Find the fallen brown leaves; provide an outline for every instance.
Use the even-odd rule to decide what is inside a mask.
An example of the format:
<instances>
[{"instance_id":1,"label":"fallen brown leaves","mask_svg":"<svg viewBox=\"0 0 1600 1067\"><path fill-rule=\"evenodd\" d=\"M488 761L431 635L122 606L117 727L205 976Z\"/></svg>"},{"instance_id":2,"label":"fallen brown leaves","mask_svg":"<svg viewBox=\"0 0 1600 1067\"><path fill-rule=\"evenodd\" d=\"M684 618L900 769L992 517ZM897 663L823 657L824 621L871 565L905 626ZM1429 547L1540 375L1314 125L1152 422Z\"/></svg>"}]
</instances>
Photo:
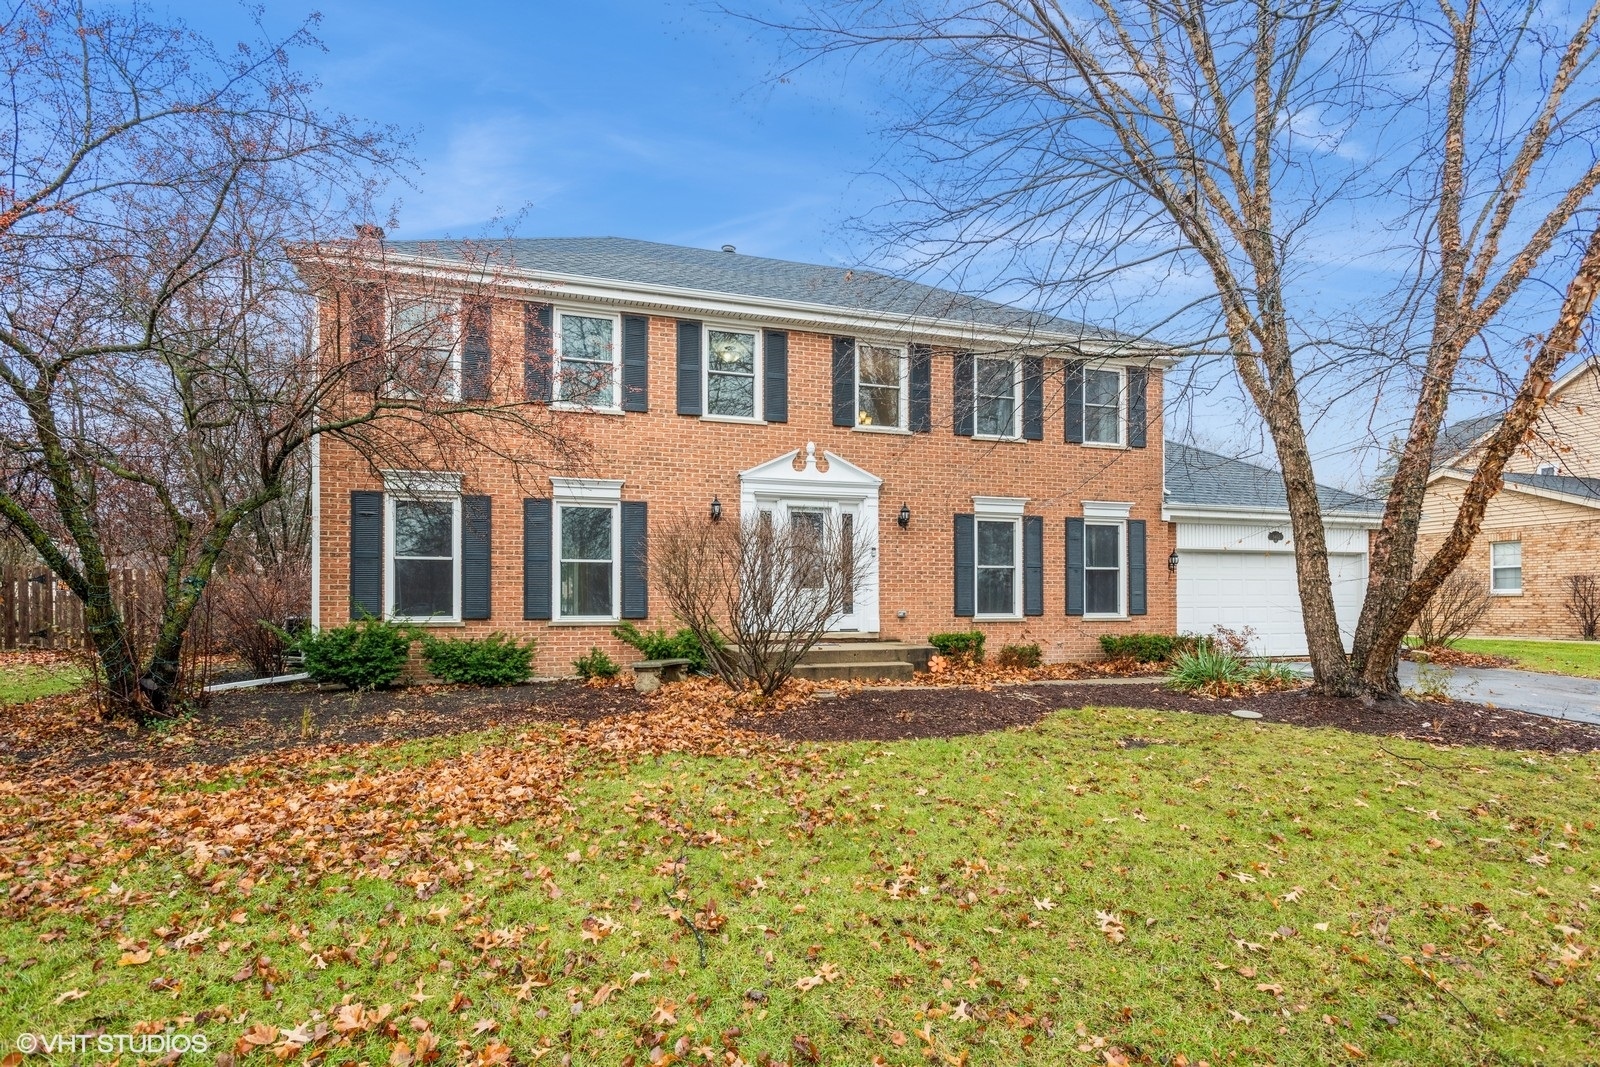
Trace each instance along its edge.
<instances>
[{"instance_id":1,"label":"fallen brown leaves","mask_svg":"<svg viewBox=\"0 0 1600 1067\"><path fill-rule=\"evenodd\" d=\"M1046 664L1036 668L1006 667L993 662L973 663L963 660L954 660L935 654L930 658L928 671L916 674L911 681L851 683L852 688L888 685L902 687L907 685L937 687L962 686L980 689L988 689L998 685L1025 684L1030 682L1091 680L1116 677L1139 677L1160 675L1161 671L1158 666L1123 660Z\"/></svg>"},{"instance_id":2,"label":"fallen brown leaves","mask_svg":"<svg viewBox=\"0 0 1600 1067\"><path fill-rule=\"evenodd\" d=\"M1402 653L1406 658L1443 667L1495 668L1514 667L1518 661L1510 657L1475 653L1442 646L1430 646L1422 649L1407 649Z\"/></svg>"}]
</instances>

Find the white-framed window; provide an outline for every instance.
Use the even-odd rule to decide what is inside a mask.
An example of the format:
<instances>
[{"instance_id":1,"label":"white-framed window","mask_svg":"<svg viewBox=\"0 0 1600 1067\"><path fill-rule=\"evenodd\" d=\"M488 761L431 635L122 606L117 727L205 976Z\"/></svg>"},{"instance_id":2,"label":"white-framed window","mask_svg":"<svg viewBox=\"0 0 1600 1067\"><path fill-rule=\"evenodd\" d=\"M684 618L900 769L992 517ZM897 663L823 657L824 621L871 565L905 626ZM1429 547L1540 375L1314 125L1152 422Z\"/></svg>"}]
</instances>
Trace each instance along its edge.
<instances>
[{"instance_id":1,"label":"white-framed window","mask_svg":"<svg viewBox=\"0 0 1600 1067\"><path fill-rule=\"evenodd\" d=\"M554 619L564 621L613 622L620 618L621 586L620 480L552 478L554 493L553 565L555 590Z\"/></svg>"},{"instance_id":2,"label":"white-framed window","mask_svg":"<svg viewBox=\"0 0 1600 1067\"><path fill-rule=\"evenodd\" d=\"M906 429L908 425L908 352L903 346L887 345L862 342L857 344L857 427L868 429Z\"/></svg>"},{"instance_id":3,"label":"white-framed window","mask_svg":"<svg viewBox=\"0 0 1600 1067\"><path fill-rule=\"evenodd\" d=\"M404 490L386 493L387 570L385 617L401 621L420 622L459 622L461 595L460 541L461 501L459 493Z\"/></svg>"},{"instance_id":4,"label":"white-framed window","mask_svg":"<svg viewBox=\"0 0 1600 1067\"><path fill-rule=\"evenodd\" d=\"M1539 475L1556 475L1560 472L1557 465L1553 463L1543 463L1538 465L1536 472Z\"/></svg>"},{"instance_id":5,"label":"white-framed window","mask_svg":"<svg viewBox=\"0 0 1600 1067\"><path fill-rule=\"evenodd\" d=\"M620 317L610 314L556 309L553 327L556 371L553 392L555 402L579 407L615 410L619 408L620 346Z\"/></svg>"},{"instance_id":6,"label":"white-framed window","mask_svg":"<svg viewBox=\"0 0 1600 1067\"><path fill-rule=\"evenodd\" d=\"M1112 445L1121 445L1124 440L1124 376L1121 368L1088 368L1083 370L1083 410L1085 443Z\"/></svg>"},{"instance_id":7,"label":"white-framed window","mask_svg":"<svg viewBox=\"0 0 1600 1067\"><path fill-rule=\"evenodd\" d=\"M1023 614L1022 566L1023 562L1022 521L1027 498L975 496L973 500L975 524L974 584L975 590L974 617L992 619L1020 619Z\"/></svg>"},{"instance_id":8,"label":"white-framed window","mask_svg":"<svg viewBox=\"0 0 1600 1067\"><path fill-rule=\"evenodd\" d=\"M453 298L402 293L390 295L387 305L387 321L393 389L400 394L415 397L441 394L454 400L459 394L459 331L460 301Z\"/></svg>"},{"instance_id":9,"label":"white-framed window","mask_svg":"<svg viewBox=\"0 0 1600 1067\"><path fill-rule=\"evenodd\" d=\"M1520 541L1491 542L1491 590L1493 594L1502 595L1522 594L1522 546Z\"/></svg>"},{"instance_id":10,"label":"white-framed window","mask_svg":"<svg viewBox=\"0 0 1600 1067\"><path fill-rule=\"evenodd\" d=\"M704 328L704 375L705 415L714 418L757 419L761 410L760 355L759 335L756 331L734 327L707 324Z\"/></svg>"},{"instance_id":11,"label":"white-framed window","mask_svg":"<svg viewBox=\"0 0 1600 1067\"><path fill-rule=\"evenodd\" d=\"M1021 405L1022 378L1020 361L1011 357L980 356L974 358L974 435L981 438L1014 439L1019 437L1019 416Z\"/></svg>"},{"instance_id":12,"label":"white-framed window","mask_svg":"<svg viewBox=\"0 0 1600 1067\"><path fill-rule=\"evenodd\" d=\"M1123 575L1125 540L1123 522L1086 521L1084 527L1084 617L1120 617L1125 614L1123 599L1124 582Z\"/></svg>"}]
</instances>

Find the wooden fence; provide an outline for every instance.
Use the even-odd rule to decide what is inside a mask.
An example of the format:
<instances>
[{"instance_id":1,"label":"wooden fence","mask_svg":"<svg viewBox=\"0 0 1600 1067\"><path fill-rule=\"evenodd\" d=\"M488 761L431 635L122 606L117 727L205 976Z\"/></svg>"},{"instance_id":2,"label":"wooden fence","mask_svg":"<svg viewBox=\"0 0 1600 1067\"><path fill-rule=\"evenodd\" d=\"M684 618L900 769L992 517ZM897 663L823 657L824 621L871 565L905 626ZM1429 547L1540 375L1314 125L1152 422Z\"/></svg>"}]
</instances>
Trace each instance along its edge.
<instances>
[{"instance_id":1,"label":"wooden fence","mask_svg":"<svg viewBox=\"0 0 1600 1067\"><path fill-rule=\"evenodd\" d=\"M73 593L47 570L13 567L0 569L0 649L28 648L75 649L87 645L83 605ZM152 571L127 568L112 572L112 594L130 628L137 643L146 629L153 631L160 608L160 578Z\"/></svg>"}]
</instances>

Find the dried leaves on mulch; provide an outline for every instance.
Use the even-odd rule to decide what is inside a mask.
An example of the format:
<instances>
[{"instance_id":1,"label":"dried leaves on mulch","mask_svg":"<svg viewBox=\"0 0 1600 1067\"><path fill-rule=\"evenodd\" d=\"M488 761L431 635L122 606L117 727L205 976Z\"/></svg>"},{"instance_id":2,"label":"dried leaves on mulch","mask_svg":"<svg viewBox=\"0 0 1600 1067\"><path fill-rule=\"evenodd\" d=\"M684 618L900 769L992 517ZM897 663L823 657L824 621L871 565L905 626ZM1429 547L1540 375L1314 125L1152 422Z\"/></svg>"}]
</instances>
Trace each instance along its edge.
<instances>
[{"instance_id":1,"label":"dried leaves on mulch","mask_svg":"<svg viewBox=\"0 0 1600 1067\"><path fill-rule=\"evenodd\" d=\"M1427 663L1440 667L1501 668L1516 666L1517 662L1513 657L1475 653L1442 646L1430 646L1425 648L1404 650L1402 654L1407 658L1420 663Z\"/></svg>"}]
</instances>

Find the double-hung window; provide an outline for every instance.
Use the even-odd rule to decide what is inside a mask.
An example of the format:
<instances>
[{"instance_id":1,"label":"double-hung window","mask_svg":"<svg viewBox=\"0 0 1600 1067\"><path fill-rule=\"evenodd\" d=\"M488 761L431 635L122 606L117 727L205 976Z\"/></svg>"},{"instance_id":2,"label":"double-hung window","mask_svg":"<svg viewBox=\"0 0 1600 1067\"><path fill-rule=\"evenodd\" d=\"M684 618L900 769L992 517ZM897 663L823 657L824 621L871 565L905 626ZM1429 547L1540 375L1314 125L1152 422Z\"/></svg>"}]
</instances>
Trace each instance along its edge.
<instances>
[{"instance_id":1,"label":"double-hung window","mask_svg":"<svg viewBox=\"0 0 1600 1067\"><path fill-rule=\"evenodd\" d=\"M705 375L706 415L716 417L755 419L759 411L758 340L756 332L720 327L707 327L705 341Z\"/></svg>"},{"instance_id":2,"label":"double-hung window","mask_svg":"<svg viewBox=\"0 0 1600 1067\"><path fill-rule=\"evenodd\" d=\"M980 517L976 521L976 573L975 577L976 613L978 617L1015 617L1021 614L1018 599L1021 584L1018 579L1021 521L1014 518L993 519Z\"/></svg>"},{"instance_id":3,"label":"double-hung window","mask_svg":"<svg viewBox=\"0 0 1600 1067\"><path fill-rule=\"evenodd\" d=\"M857 344L857 423L859 427L881 429L905 429L907 424L906 410L908 390L906 384L908 361L904 347L864 343Z\"/></svg>"},{"instance_id":4,"label":"double-hung window","mask_svg":"<svg viewBox=\"0 0 1600 1067\"><path fill-rule=\"evenodd\" d=\"M457 320L460 309L456 300L397 294L389 302L388 328L393 387L397 393L414 397L442 395L453 398L457 393Z\"/></svg>"},{"instance_id":5,"label":"double-hung window","mask_svg":"<svg viewBox=\"0 0 1600 1067\"><path fill-rule=\"evenodd\" d=\"M1119 523L1102 523L1086 522L1084 528L1084 612L1086 616L1120 617L1123 613L1122 592L1124 587L1123 576L1123 525Z\"/></svg>"},{"instance_id":6,"label":"double-hung window","mask_svg":"<svg viewBox=\"0 0 1600 1067\"><path fill-rule=\"evenodd\" d=\"M390 563L388 617L408 621L456 621L460 616L460 534L461 508L459 495L391 493L389 497Z\"/></svg>"},{"instance_id":7,"label":"double-hung window","mask_svg":"<svg viewBox=\"0 0 1600 1067\"><path fill-rule=\"evenodd\" d=\"M1522 593L1522 546L1520 541L1491 542L1491 593L1502 595L1513 595Z\"/></svg>"},{"instance_id":8,"label":"double-hung window","mask_svg":"<svg viewBox=\"0 0 1600 1067\"><path fill-rule=\"evenodd\" d=\"M617 409L620 352L618 319L614 316L564 311L556 311L555 335L557 368L554 396L558 402L590 408Z\"/></svg>"},{"instance_id":9,"label":"double-hung window","mask_svg":"<svg viewBox=\"0 0 1600 1067\"><path fill-rule=\"evenodd\" d=\"M1084 438L1085 443L1119 445L1123 443L1123 374L1119 369L1085 368L1083 376Z\"/></svg>"},{"instance_id":10,"label":"double-hung window","mask_svg":"<svg viewBox=\"0 0 1600 1067\"><path fill-rule=\"evenodd\" d=\"M1011 439L1018 437L1018 414L1020 407L1021 381L1020 365L1016 359L978 356L974 361L974 377L975 437Z\"/></svg>"},{"instance_id":11,"label":"double-hung window","mask_svg":"<svg viewBox=\"0 0 1600 1067\"><path fill-rule=\"evenodd\" d=\"M618 618L621 595L621 552L619 510L622 481L607 480L552 478L555 492L553 544L556 587L555 618L559 620L612 621Z\"/></svg>"}]
</instances>

